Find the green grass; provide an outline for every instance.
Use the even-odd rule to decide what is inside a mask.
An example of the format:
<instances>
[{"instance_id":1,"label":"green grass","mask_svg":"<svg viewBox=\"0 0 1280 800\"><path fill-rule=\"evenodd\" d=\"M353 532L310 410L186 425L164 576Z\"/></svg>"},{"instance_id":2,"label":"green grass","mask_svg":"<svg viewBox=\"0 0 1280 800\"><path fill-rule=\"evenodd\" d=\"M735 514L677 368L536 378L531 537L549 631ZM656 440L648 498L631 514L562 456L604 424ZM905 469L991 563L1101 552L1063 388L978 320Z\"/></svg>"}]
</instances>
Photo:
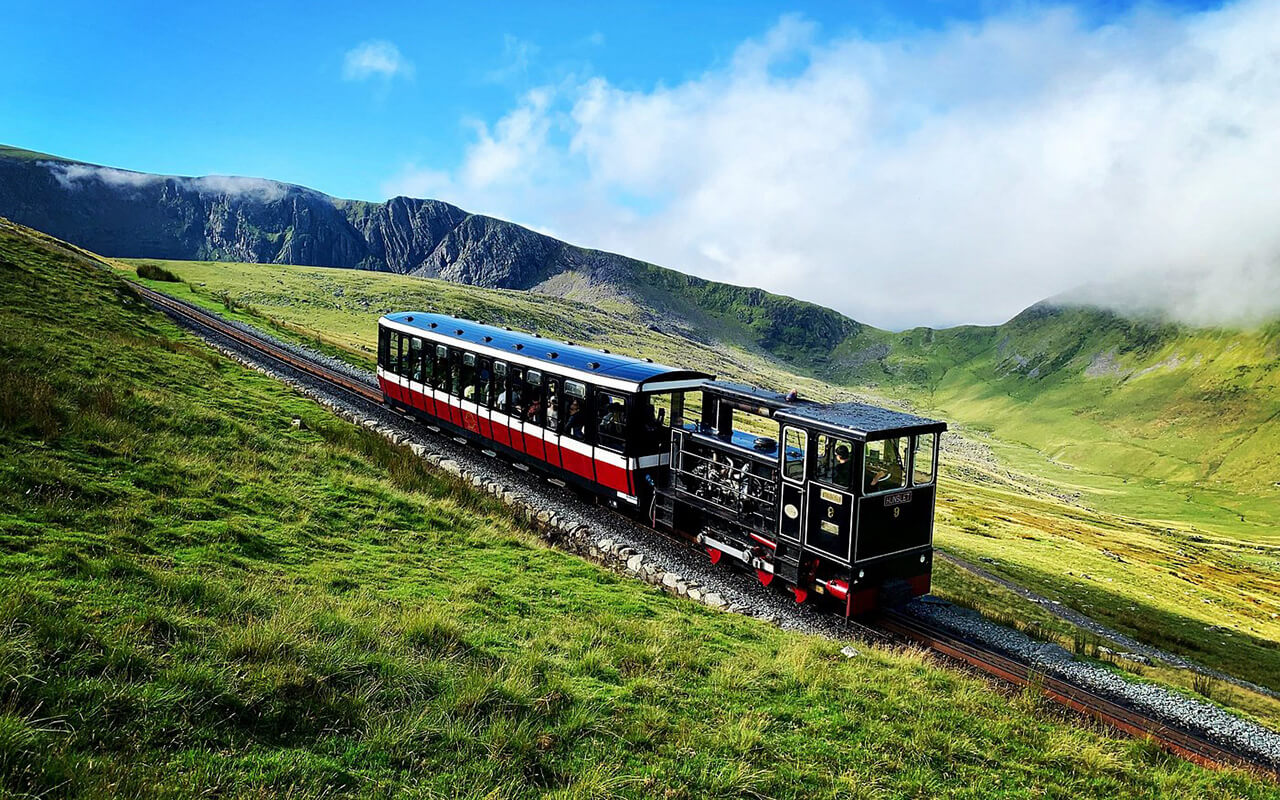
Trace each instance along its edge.
<instances>
[{"instance_id":1,"label":"green grass","mask_svg":"<svg viewBox=\"0 0 1280 800\"><path fill-rule=\"evenodd\" d=\"M972 677L938 668L917 653L875 650L845 660L837 643L798 635L680 601L544 546L496 504L427 469L408 453L338 419L270 379L224 360L133 298L118 280L77 252L4 223L0 238L0 631L0 785L9 793L69 796L344 796L505 797L547 792L560 796L952 796L1265 797L1277 787L1238 772L1206 772L1139 743L1104 737L1027 695L1003 696Z\"/></svg>"},{"instance_id":2,"label":"green grass","mask_svg":"<svg viewBox=\"0 0 1280 800\"><path fill-rule=\"evenodd\" d=\"M1140 485L1048 460L1030 445L971 430L959 434L971 444L945 453L937 543L966 557L995 559L989 567L1136 636L1253 681L1280 689L1280 620L1280 552L1268 543L1270 531L1258 535L1238 523L1207 525L1200 510L1215 505L1164 500L1170 489L1154 480ZM716 364L720 375L774 387L796 386L808 397L848 397L850 391L790 372L762 356L718 342L690 340L678 331L654 331L626 309L594 307L556 297L479 289L450 283L377 273L277 265L163 262L189 283L156 287L224 313L229 299L240 318L368 358L374 345L374 317L390 309L416 308L444 311L592 343L676 364ZM936 586L941 593L972 606L988 601L976 587L944 572ZM1280 720L1280 703L1241 696L1235 706L1269 722ZM1159 676L1176 686L1190 686L1191 675ZM1180 517L1163 511L1171 502L1191 507ZM933 346L955 348L962 345L934 338ZM923 334L907 332L918 347L924 344ZM910 395L917 402L931 397L924 391ZM1103 550L1119 555L1121 562L1102 554ZM1080 493L1078 502L1061 498Z\"/></svg>"}]
</instances>

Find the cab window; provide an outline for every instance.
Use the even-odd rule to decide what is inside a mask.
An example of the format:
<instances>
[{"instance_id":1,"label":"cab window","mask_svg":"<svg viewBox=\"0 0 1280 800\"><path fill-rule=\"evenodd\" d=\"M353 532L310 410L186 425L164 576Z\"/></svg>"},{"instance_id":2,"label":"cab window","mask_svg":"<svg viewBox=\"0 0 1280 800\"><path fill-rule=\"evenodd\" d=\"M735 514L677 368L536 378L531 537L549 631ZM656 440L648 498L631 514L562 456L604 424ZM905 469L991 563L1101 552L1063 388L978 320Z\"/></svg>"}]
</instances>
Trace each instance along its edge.
<instances>
[{"instance_id":1,"label":"cab window","mask_svg":"<svg viewBox=\"0 0 1280 800\"><path fill-rule=\"evenodd\" d=\"M913 457L913 472L912 481L913 485L921 485L932 483L936 476L936 466L935 449L937 434L931 433L915 437L915 445Z\"/></svg>"},{"instance_id":2,"label":"cab window","mask_svg":"<svg viewBox=\"0 0 1280 800\"><path fill-rule=\"evenodd\" d=\"M783 471L786 478L795 481L803 481L805 476L805 461L807 444L806 435L803 431L788 427L785 432L783 452Z\"/></svg>"},{"instance_id":3,"label":"cab window","mask_svg":"<svg viewBox=\"0 0 1280 800\"><path fill-rule=\"evenodd\" d=\"M853 456L854 451L851 443L845 439L822 434L817 437L817 465L819 479L843 489L851 489L854 470Z\"/></svg>"},{"instance_id":4,"label":"cab window","mask_svg":"<svg viewBox=\"0 0 1280 800\"><path fill-rule=\"evenodd\" d=\"M907 456L906 448L911 437L895 437L887 439L867 442L864 451L864 489L867 494L901 488L905 485Z\"/></svg>"}]
</instances>

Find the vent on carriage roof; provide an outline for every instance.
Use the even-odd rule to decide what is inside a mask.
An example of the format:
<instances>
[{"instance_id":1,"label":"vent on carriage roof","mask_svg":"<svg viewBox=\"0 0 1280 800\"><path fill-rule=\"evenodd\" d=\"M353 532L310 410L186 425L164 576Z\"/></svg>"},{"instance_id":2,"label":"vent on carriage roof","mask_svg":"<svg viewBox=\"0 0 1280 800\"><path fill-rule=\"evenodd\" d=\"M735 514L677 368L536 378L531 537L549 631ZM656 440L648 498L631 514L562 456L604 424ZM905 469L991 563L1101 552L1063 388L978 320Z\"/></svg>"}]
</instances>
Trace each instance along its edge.
<instances>
[{"instance_id":1,"label":"vent on carriage roof","mask_svg":"<svg viewBox=\"0 0 1280 800\"><path fill-rule=\"evenodd\" d=\"M491 342L494 338L491 336L488 335L484 336L484 340L487 344L487 342Z\"/></svg>"},{"instance_id":2,"label":"vent on carriage roof","mask_svg":"<svg viewBox=\"0 0 1280 800\"><path fill-rule=\"evenodd\" d=\"M587 365L590 369L595 370L599 369L601 363L592 361L594 362L588 362Z\"/></svg>"},{"instance_id":3,"label":"vent on carriage roof","mask_svg":"<svg viewBox=\"0 0 1280 800\"><path fill-rule=\"evenodd\" d=\"M559 354L555 351L549 351L548 354L547 354L549 358L553 359L557 359Z\"/></svg>"},{"instance_id":4,"label":"vent on carriage roof","mask_svg":"<svg viewBox=\"0 0 1280 800\"><path fill-rule=\"evenodd\" d=\"M532 335L536 338L542 338L540 333L534 332Z\"/></svg>"},{"instance_id":5,"label":"vent on carriage roof","mask_svg":"<svg viewBox=\"0 0 1280 800\"><path fill-rule=\"evenodd\" d=\"M517 343L513 345L514 349L518 350L522 350L524 347L524 345L520 343Z\"/></svg>"},{"instance_id":6,"label":"vent on carriage roof","mask_svg":"<svg viewBox=\"0 0 1280 800\"><path fill-rule=\"evenodd\" d=\"M601 348L600 352L607 354L611 352L606 348Z\"/></svg>"},{"instance_id":7,"label":"vent on carriage roof","mask_svg":"<svg viewBox=\"0 0 1280 800\"><path fill-rule=\"evenodd\" d=\"M406 321L409 322L413 322L414 317L411 315L406 317Z\"/></svg>"},{"instance_id":8,"label":"vent on carriage roof","mask_svg":"<svg viewBox=\"0 0 1280 800\"><path fill-rule=\"evenodd\" d=\"M464 331L463 329L456 329L454 334L459 336L463 335Z\"/></svg>"},{"instance_id":9,"label":"vent on carriage roof","mask_svg":"<svg viewBox=\"0 0 1280 800\"><path fill-rule=\"evenodd\" d=\"M646 356L643 360L647 363L654 363L652 358Z\"/></svg>"},{"instance_id":10,"label":"vent on carriage roof","mask_svg":"<svg viewBox=\"0 0 1280 800\"><path fill-rule=\"evenodd\" d=\"M508 331L512 331L512 328L509 326L503 326L503 329Z\"/></svg>"},{"instance_id":11,"label":"vent on carriage roof","mask_svg":"<svg viewBox=\"0 0 1280 800\"><path fill-rule=\"evenodd\" d=\"M430 327L434 329L438 327L438 323L434 322L430 322Z\"/></svg>"}]
</instances>

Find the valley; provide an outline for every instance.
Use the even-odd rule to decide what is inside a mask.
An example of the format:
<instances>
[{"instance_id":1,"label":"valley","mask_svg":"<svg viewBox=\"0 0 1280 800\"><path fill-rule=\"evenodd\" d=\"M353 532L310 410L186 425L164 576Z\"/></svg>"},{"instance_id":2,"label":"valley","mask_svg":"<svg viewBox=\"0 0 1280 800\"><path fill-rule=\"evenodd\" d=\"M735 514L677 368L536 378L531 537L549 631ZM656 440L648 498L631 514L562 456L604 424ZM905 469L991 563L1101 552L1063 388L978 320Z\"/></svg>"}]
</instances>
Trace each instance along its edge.
<instances>
[{"instance_id":1,"label":"valley","mask_svg":"<svg viewBox=\"0 0 1280 800\"><path fill-rule=\"evenodd\" d=\"M1005 695L914 653L870 649L855 659L839 654L839 643L796 634L668 597L547 547L491 501L425 467L412 453L340 420L275 381L226 360L135 299L98 259L32 232L1 222L0 454L0 669L4 677L0 771L6 786L23 793L162 795L200 790L234 797L269 792L330 796L403 790L473 797L552 791L564 796L643 795L660 785L669 797L772 795L844 796L851 791L979 797L1008 791L1113 796L1264 797L1272 788L1242 772L1208 772L1136 742L1102 736L1028 695Z\"/></svg>"},{"instance_id":2,"label":"valley","mask_svg":"<svg viewBox=\"0 0 1280 800\"><path fill-rule=\"evenodd\" d=\"M1203 516L1153 520L1138 513L1118 513L1100 502L1077 470L1066 470L1040 456L1029 445L1006 441L960 422L957 436L947 436L937 538L938 545L1107 623L1128 634L1273 689L1280 686L1280 657L1272 644L1280 634L1280 554L1262 538L1253 540L1226 525L1227 533L1202 525ZM156 288L226 313L228 303L250 324L271 326L307 341L319 340L367 365L372 362L373 328L367 321L392 308L454 309L459 316L525 328L673 363L715 363L723 376L774 387L795 387L808 396L827 398L856 396L852 390L784 369L776 360L724 343L690 340L669 332L651 330L620 309L602 309L565 299L368 272L276 265L162 262L186 283L150 283ZM1027 620L1041 620L1046 613L1020 601L949 570L942 572L934 590L957 602ZM1274 699L1233 688L1230 703L1280 726L1280 706ZM1056 638L1069 648L1076 646L1070 626L1056 626ZM1155 482L1132 487L1137 496L1160 491ZM1191 675L1169 674L1166 680L1191 688ZM131 274L139 262L119 262L119 269ZM868 399L885 400L882 387Z\"/></svg>"}]
</instances>

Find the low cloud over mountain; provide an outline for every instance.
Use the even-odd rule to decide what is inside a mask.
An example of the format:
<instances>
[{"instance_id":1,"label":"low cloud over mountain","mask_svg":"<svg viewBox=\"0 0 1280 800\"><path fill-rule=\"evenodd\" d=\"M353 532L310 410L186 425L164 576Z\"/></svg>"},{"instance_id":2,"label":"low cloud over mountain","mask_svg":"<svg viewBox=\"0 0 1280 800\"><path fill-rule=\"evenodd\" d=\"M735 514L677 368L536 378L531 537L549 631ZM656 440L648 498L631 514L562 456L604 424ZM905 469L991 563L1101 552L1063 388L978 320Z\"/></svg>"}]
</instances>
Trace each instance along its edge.
<instances>
[{"instance_id":1,"label":"low cloud over mountain","mask_svg":"<svg viewBox=\"0 0 1280 800\"><path fill-rule=\"evenodd\" d=\"M789 17L706 72L674 85L639 88L614 84L607 76L576 74L530 91L497 123L477 126L472 147L458 164L408 165L385 185L389 192L442 197L590 244L704 275L822 302L860 319L887 326L1002 321L1034 301L1088 283L1125 283L1126 297L1097 297L1122 309L1153 306L1197 324L1280 315L1280 194L1273 190L1280 173L1280 4L1250 0L1185 15L1142 5L1119 21L1099 26L1070 9L1017 10L937 30L895 30L877 37L826 34L810 21ZM1168 274L1182 275L1177 295L1163 290Z\"/></svg>"}]
</instances>

